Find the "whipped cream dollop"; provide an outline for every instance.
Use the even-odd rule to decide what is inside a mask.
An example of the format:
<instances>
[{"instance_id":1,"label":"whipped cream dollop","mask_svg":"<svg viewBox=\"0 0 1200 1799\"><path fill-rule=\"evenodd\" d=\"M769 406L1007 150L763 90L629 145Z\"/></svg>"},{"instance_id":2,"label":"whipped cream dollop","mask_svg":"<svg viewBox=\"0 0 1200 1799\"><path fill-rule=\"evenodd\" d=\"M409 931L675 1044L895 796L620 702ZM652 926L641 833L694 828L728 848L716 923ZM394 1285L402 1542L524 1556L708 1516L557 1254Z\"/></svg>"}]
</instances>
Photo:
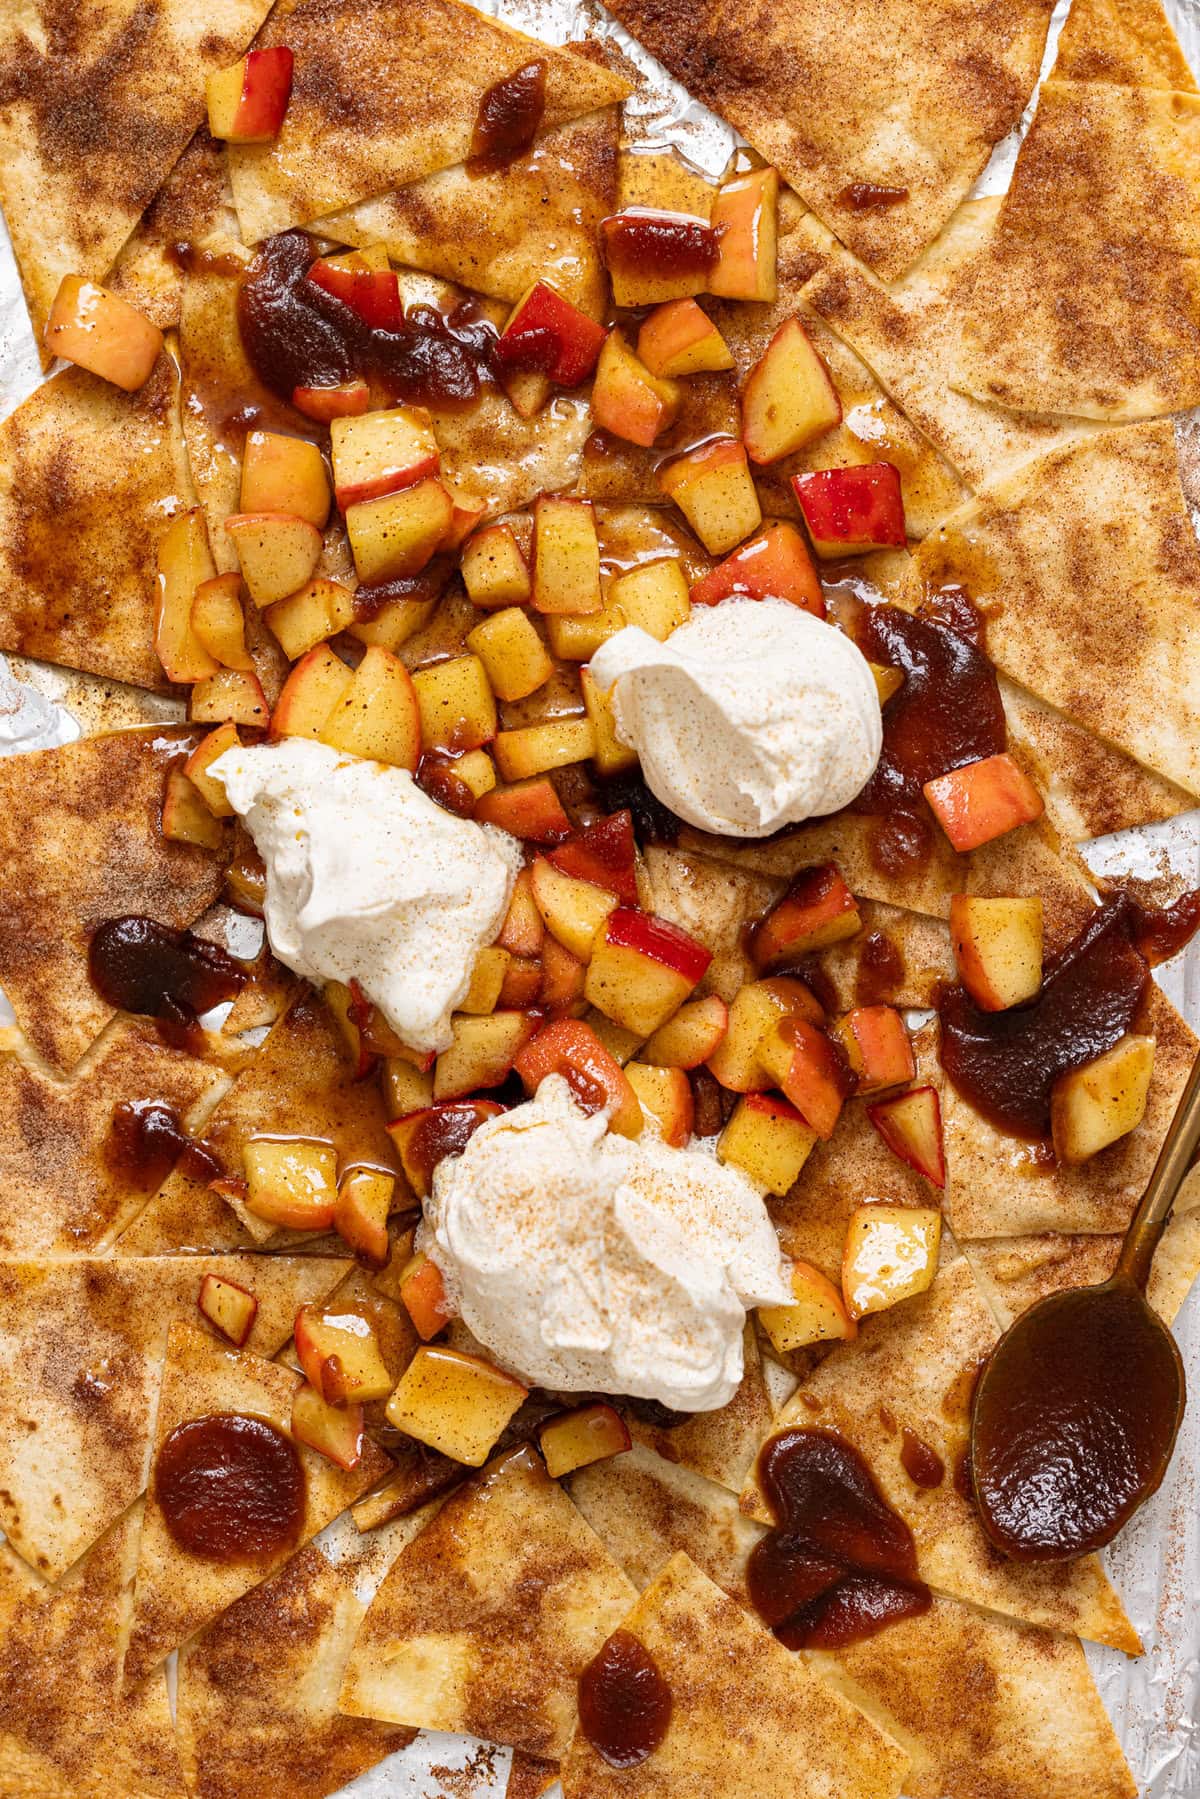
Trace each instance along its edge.
<instances>
[{"instance_id":1,"label":"whipped cream dollop","mask_svg":"<svg viewBox=\"0 0 1200 1799\"><path fill-rule=\"evenodd\" d=\"M730 599L715 607L701 606L661 644L636 626L617 631L591 658L591 673L602 689L612 688L616 736L639 754L644 778L655 795L681 818L700 829L733 837L759 837L837 810L855 798L873 772L882 748L881 710L871 667L847 635L788 601Z\"/></svg>"},{"instance_id":2,"label":"whipped cream dollop","mask_svg":"<svg viewBox=\"0 0 1200 1799\"><path fill-rule=\"evenodd\" d=\"M673 1149L647 1128L638 1141L608 1133L604 1114L585 1115L560 1075L543 1080L534 1098L481 1125L460 1155L438 1164L418 1243L441 1270L451 1301L471 1331L502 1365L531 1383L562 1391L597 1391L655 1399L676 1411L722 1408L733 1398L743 1374L743 1327L748 1306L790 1302L791 1292L778 1240L757 1187L702 1148Z\"/></svg>"},{"instance_id":3,"label":"whipped cream dollop","mask_svg":"<svg viewBox=\"0 0 1200 1799\"><path fill-rule=\"evenodd\" d=\"M311 740L293 736L273 745L243 746L225 752L208 771L223 784L230 803L245 822L267 868L265 922L271 948L282 962L314 983L356 980L404 1042L419 1051L442 1050L451 1043L450 1014L466 995L478 950L493 941L504 919L522 857L519 842L504 831L459 818L435 804L403 769L353 757Z\"/></svg>"}]
</instances>

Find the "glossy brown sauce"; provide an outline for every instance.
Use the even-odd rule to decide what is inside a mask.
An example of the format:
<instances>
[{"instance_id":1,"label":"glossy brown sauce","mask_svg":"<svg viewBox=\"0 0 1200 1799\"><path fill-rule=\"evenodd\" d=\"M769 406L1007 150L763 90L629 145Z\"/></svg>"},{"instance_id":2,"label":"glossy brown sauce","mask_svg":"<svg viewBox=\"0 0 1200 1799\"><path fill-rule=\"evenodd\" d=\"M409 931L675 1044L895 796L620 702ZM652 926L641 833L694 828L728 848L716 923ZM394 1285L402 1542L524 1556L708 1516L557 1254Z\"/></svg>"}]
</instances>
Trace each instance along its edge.
<instances>
[{"instance_id":1,"label":"glossy brown sauce","mask_svg":"<svg viewBox=\"0 0 1200 1799\"><path fill-rule=\"evenodd\" d=\"M632 1768L648 1758L663 1741L669 1727L673 1706L671 1689L650 1652L632 1632L620 1628L610 1636L580 1676L578 1686L580 1724L586 1738L604 1761L617 1768Z\"/></svg>"},{"instance_id":2,"label":"glossy brown sauce","mask_svg":"<svg viewBox=\"0 0 1200 1799\"><path fill-rule=\"evenodd\" d=\"M903 954L891 938L881 930L867 934L861 945L855 983L855 999L859 1005L875 1005L890 999L901 987L905 974L905 964Z\"/></svg>"},{"instance_id":3,"label":"glossy brown sauce","mask_svg":"<svg viewBox=\"0 0 1200 1799\"><path fill-rule=\"evenodd\" d=\"M224 277L240 277L245 271L245 264L241 258L230 253L214 252L186 239L167 245L163 252L165 260L185 273L192 275L212 274Z\"/></svg>"},{"instance_id":4,"label":"glossy brown sauce","mask_svg":"<svg viewBox=\"0 0 1200 1799\"><path fill-rule=\"evenodd\" d=\"M356 621L365 623L373 621L392 603L409 601L428 602L438 600L444 592L454 571L454 565L448 556L437 556L419 573L373 584L360 584L354 589L353 608Z\"/></svg>"},{"instance_id":5,"label":"glossy brown sauce","mask_svg":"<svg viewBox=\"0 0 1200 1799\"><path fill-rule=\"evenodd\" d=\"M903 1431L900 1453L901 1464L913 1484L923 1489L934 1489L941 1485L945 1476L945 1464L942 1458L928 1443L906 1427Z\"/></svg>"},{"instance_id":6,"label":"glossy brown sauce","mask_svg":"<svg viewBox=\"0 0 1200 1799\"><path fill-rule=\"evenodd\" d=\"M288 1552L298 1541L306 1513L306 1481L298 1450L288 1437L267 1419L235 1413L219 1413L184 1422L171 1431L158 1450L155 1469L155 1496L170 1536L186 1552L213 1562L228 1563L268 1561Z\"/></svg>"},{"instance_id":7,"label":"glossy brown sauce","mask_svg":"<svg viewBox=\"0 0 1200 1799\"><path fill-rule=\"evenodd\" d=\"M1200 928L1200 890L1193 890L1184 894L1170 906L1160 907L1131 897L1133 943L1150 966L1155 966L1180 952Z\"/></svg>"},{"instance_id":8,"label":"glossy brown sauce","mask_svg":"<svg viewBox=\"0 0 1200 1799\"><path fill-rule=\"evenodd\" d=\"M155 1192L178 1163L191 1179L209 1181L222 1174L222 1164L208 1145L191 1137L184 1129L176 1110L161 1100L123 1102L114 1112L106 1151L109 1164L133 1190Z\"/></svg>"},{"instance_id":9,"label":"glossy brown sauce","mask_svg":"<svg viewBox=\"0 0 1200 1799\"><path fill-rule=\"evenodd\" d=\"M656 275L665 279L694 278L700 280L712 270L718 256L718 234L714 227L699 219L680 214L633 210L604 219L600 225L601 245L606 265L612 274L634 276Z\"/></svg>"},{"instance_id":10,"label":"glossy brown sauce","mask_svg":"<svg viewBox=\"0 0 1200 1799\"><path fill-rule=\"evenodd\" d=\"M883 1498L863 1458L839 1433L814 1427L785 1430L768 1441L759 1458L759 1480L776 1525L756 1546L748 1563L748 1583L752 1604L788 1648L837 1648L871 1636L891 1622L925 1612L932 1601L928 1589L918 1578L915 1545L907 1525Z\"/></svg>"},{"instance_id":11,"label":"glossy brown sauce","mask_svg":"<svg viewBox=\"0 0 1200 1799\"><path fill-rule=\"evenodd\" d=\"M541 123L545 108L546 63L542 60L533 60L487 89L480 101L474 126L467 169L470 174L481 175L504 169L533 142Z\"/></svg>"},{"instance_id":12,"label":"glossy brown sauce","mask_svg":"<svg viewBox=\"0 0 1200 1799\"><path fill-rule=\"evenodd\" d=\"M289 400L295 388L336 385L357 377L370 377L389 401L418 403L445 408L469 405L493 378L496 332L471 302L464 301L447 316L425 305L409 307L399 331L372 328L347 304L305 278L315 256L310 240L302 231L289 231L265 241L238 295L238 321L245 353L259 378L273 392Z\"/></svg>"},{"instance_id":13,"label":"glossy brown sauce","mask_svg":"<svg viewBox=\"0 0 1200 1799\"><path fill-rule=\"evenodd\" d=\"M847 185L835 196L835 204L847 210L858 213L889 208L905 201L910 196L908 187L883 185L870 182L855 182Z\"/></svg>"},{"instance_id":14,"label":"glossy brown sauce","mask_svg":"<svg viewBox=\"0 0 1200 1799\"><path fill-rule=\"evenodd\" d=\"M1131 1029L1149 980L1147 965L1131 939L1138 918L1131 901L1119 895L1101 907L1071 943L1047 964L1041 993L1026 1005L989 1013L977 1007L961 985L948 988L940 997L941 1057L946 1074L963 1097L1001 1131L1023 1139L1045 1138L1049 1132L1051 1089L1060 1076L1091 1061L1113 1047Z\"/></svg>"},{"instance_id":15,"label":"glossy brown sauce","mask_svg":"<svg viewBox=\"0 0 1200 1799\"><path fill-rule=\"evenodd\" d=\"M447 1105L429 1110L420 1120L406 1146L406 1160L426 1177L426 1185L431 1183L432 1173L443 1158L461 1154L473 1134L491 1113L479 1111L475 1104L466 1103L459 1105Z\"/></svg>"},{"instance_id":16,"label":"glossy brown sauce","mask_svg":"<svg viewBox=\"0 0 1200 1799\"><path fill-rule=\"evenodd\" d=\"M184 930L174 929L149 918L133 915L103 921L94 931L89 947L89 975L93 986L108 1003L121 1010L155 1018L167 1039L193 1047L197 1015L234 997L246 981L246 971L219 946Z\"/></svg>"}]
</instances>

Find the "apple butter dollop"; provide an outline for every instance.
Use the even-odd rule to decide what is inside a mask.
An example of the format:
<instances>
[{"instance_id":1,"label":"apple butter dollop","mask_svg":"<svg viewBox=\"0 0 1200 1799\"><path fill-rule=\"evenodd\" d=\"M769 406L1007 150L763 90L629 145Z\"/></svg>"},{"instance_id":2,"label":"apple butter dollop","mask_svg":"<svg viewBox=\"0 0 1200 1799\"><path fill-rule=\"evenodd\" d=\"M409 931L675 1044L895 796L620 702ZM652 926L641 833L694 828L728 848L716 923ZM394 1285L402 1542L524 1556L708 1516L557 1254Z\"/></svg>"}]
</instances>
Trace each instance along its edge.
<instances>
[{"instance_id":1,"label":"apple butter dollop","mask_svg":"<svg viewBox=\"0 0 1200 1799\"><path fill-rule=\"evenodd\" d=\"M218 1413L182 1422L165 1437L156 1457L154 1490L167 1530L176 1543L190 1555L223 1564L269 1562L289 1552L299 1540L306 1512L306 1479L295 1443L271 1422L255 1415Z\"/></svg>"}]
</instances>

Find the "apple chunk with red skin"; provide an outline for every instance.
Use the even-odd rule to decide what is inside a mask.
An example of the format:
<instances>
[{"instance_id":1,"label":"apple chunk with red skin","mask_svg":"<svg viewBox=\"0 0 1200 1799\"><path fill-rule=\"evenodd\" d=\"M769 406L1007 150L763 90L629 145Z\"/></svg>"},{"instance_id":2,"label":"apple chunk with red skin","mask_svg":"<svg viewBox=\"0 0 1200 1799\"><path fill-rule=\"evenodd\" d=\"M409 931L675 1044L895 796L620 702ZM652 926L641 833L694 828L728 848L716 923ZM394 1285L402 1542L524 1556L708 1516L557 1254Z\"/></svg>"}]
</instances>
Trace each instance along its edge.
<instances>
[{"instance_id":1,"label":"apple chunk with red skin","mask_svg":"<svg viewBox=\"0 0 1200 1799\"><path fill-rule=\"evenodd\" d=\"M593 946L585 991L588 1001L616 1023L644 1038L650 1035L680 1007L707 971L713 956L705 946L672 923L626 906L610 913Z\"/></svg>"},{"instance_id":2,"label":"apple chunk with red skin","mask_svg":"<svg viewBox=\"0 0 1200 1799\"><path fill-rule=\"evenodd\" d=\"M743 443L721 439L690 452L667 465L659 474L659 484L665 495L677 505L710 555L723 556L756 530L762 521L761 509Z\"/></svg>"},{"instance_id":3,"label":"apple chunk with red skin","mask_svg":"<svg viewBox=\"0 0 1200 1799\"><path fill-rule=\"evenodd\" d=\"M595 820L574 837L549 853L548 860L561 871L614 893L623 904L637 905L636 847L630 810L626 809Z\"/></svg>"},{"instance_id":4,"label":"apple chunk with red skin","mask_svg":"<svg viewBox=\"0 0 1200 1799\"><path fill-rule=\"evenodd\" d=\"M772 463L806 445L841 421L841 402L824 363L799 318L791 318L778 327L765 352L748 377L742 393L743 440L751 460L760 465Z\"/></svg>"},{"instance_id":5,"label":"apple chunk with red skin","mask_svg":"<svg viewBox=\"0 0 1200 1799\"><path fill-rule=\"evenodd\" d=\"M605 1402L596 1402L553 1415L542 1425L538 1434L539 1447L551 1478L558 1479L580 1468L628 1451L632 1445L631 1435L625 1422L613 1406Z\"/></svg>"},{"instance_id":6,"label":"apple chunk with red skin","mask_svg":"<svg viewBox=\"0 0 1200 1799\"><path fill-rule=\"evenodd\" d=\"M854 1320L889 1308L930 1288L936 1273L941 1235L941 1214L936 1208L903 1206L873 1202L857 1207L849 1220L843 1254L842 1283L846 1309Z\"/></svg>"},{"instance_id":7,"label":"apple chunk with red skin","mask_svg":"<svg viewBox=\"0 0 1200 1799\"><path fill-rule=\"evenodd\" d=\"M386 1417L393 1427L468 1466L481 1467L528 1393L528 1389L514 1378L483 1359L436 1344L427 1344L418 1349L387 1404Z\"/></svg>"},{"instance_id":8,"label":"apple chunk with red skin","mask_svg":"<svg viewBox=\"0 0 1200 1799\"><path fill-rule=\"evenodd\" d=\"M394 332L402 328L403 316L398 279L395 271L353 267L327 258L318 258L309 269L306 279L350 308L368 328Z\"/></svg>"},{"instance_id":9,"label":"apple chunk with red skin","mask_svg":"<svg viewBox=\"0 0 1200 1799\"><path fill-rule=\"evenodd\" d=\"M835 865L831 863L801 871L782 900L752 929L749 945L751 956L757 967L766 970L782 968L804 956L851 938L862 928L857 903Z\"/></svg>"},{"instance_id":10,"label":"apple chunk with red skin","mask_svg":"<svg viewBox=\"0 0 1200 1799\"><path fill-rule=\"evenodd\" d=\"M531 890L540 915L547 929L561 945L582 962L589 961L597 933L607 916L617 905L617 896L608 889L567 874L540 856L533 862L531 870Z\"/></svg>"},{"instance_id":11,"label":"apple chunk with red skin","mask_svg":"<svg viewBox=\"0 0 1200 1799\"><path fill-rule=\"evenodd\" d=\"M421 717L412 678L399 658L380 646L369 647L347 688L337 699L321 730L319 740L336 749L414 772L421 757Z\"/></svg>"},{"instance_id":12,"label":"apple chunk with red skin","mask_svg":"<svg viewBox=\"0 0 1200 1799\"><path fill-rule=\"evenodd\" d=\"M272 740L288 736L305 736L318 739L337 701L348 691L353 679L353 671L323 642L310 651L295 664L279 696L271 720Z\"/></svg>"},{"instance_id":13,"label":"apple chunk with red skin","mask_svg":"<svg viewBox=\"0 0 1200 1799\"><path fill-rule=\"evenodd\" d=\"M293 389L291 400L293 407L307 417L319 423L329 423L335 419L364 414L369 408L370 394L367 382L360 376L346 382L316 386L298 386Z\"/></svg>"},{"instance_id":14,"label":"apple chunk with red skin","mask_svg":"<svg viewBox=\"0 0 1200 1799\"><path fill-rule=\"evenodd\" d=\"M557 291L550 282L541 279L531 287L514 308L497 343L497 361L502 369L515 373L538 373L557 386L574 387L586 380L595 368L606 338L605 330Z\"/></svg>"},{"instance_id":15,"label":"apple chunk with red skin","mask_svg":"<svg viewBox=\"0 0 1200 1799\"><path fill-rule=\"evenodd\" d=\"M49 355L63 358L131 393L145 384L163 349L163 334L153 323L121 297L95 283L71 274L63 278L48 315L43 339Z\"/></svg>"},{"instance_id":16,"label":"apple chunk with red skin","mask_svg":"<svg viewBox=\"0 0 1200 1799\"><path fill-rule=\"evenodd\" d=\"M951 771L925 784L922 791L954 850L965 854L1023 824L1034 822L1044 814L1044 801L1031 781L1010 754L1003 752Z\"/></svg>"},{"instance_id":17,"label":"apple chunk with red skin","mask_svg":"<svg viewBox=\"0 0 1200 1799\"><path fill-rule=\"evenodd\" d=\"M749 170L723 183L713 204L712 223L718 238L718 254L707 283L710 292L723 298L747 301L774 302L777 292L777 210L779 178L774 168Z\"/></svg>"},{"instance_id":18,"label":"apple chunk with red skin","mask_svg":"<svg viewBox=\"0 0 1200 1799\"><path fill-rule=\"evenodd\" d=\"M637 343L637 355L654 376L673 379L697 373L726 371L734 366L733 356L715 323L691 297L685 297L662 304L641 323Z\"/></svg>"},{"instance_id":19,"label":"apple chunk with red skin","mask_svg":"<svg viewBox=\"0 0 1200 1799\"><path fill-rule=\"evenodd\" d=\"M774 1348L782 1353L830 1340L851 1341L858 1335L857 1323L848 1311L842 1292L819 1270L807 1262L797 1261L791 1267L793 1302L785 1306L759 1308L758 1319Z\"/></svg>"},{"instance_id":20,"label":"apple chunk with red skin","mask_svg":"<svg viewBox=\"0 0 1200 1799\"><path fill-rule=\"evenodd\" d=\"M714 993L681 1006L677 1013L656 1030L642 1049L641 1060L658 1066L691 1070L705 1063L716 1052L728 1030L729 1012L726 1002Z\"/></svg>"},{"instance_id":21,"label":"apple chunk with red skin","mask_svg":"<svg viewBox=\"0 0 1200 1799\"><path fill-rule=\"evenodd\" d=\"M258 1301L254 1295L235 1283L210 1273L201 1280L197 1304L200 1311L221 1334L237 1348L241 1348L249 1337L258 1308Z\"/></svg>"},{"instance_id":22,"label":"apple chunk with red skin","mask_svg":"<svg viewBox=\"0 0 1200 1799\"><path fill-rule=\"evenodd\" d=\"M406 1178L418 1198L427 1198L431 1191L434 1172L443 1158L461 1154L471 1136L486 1120L500 1115L505 1108L495 1101L468 1100L431 1106L411 1113L389 1124L387 1129L397 1149Z\"/></svg>"},{"instance_id":23,"label":"apple chunk with red skin","mask_svg":"<svg viewBox=\"0 0 1200 1799\"><path fill-rule=\"evenodd\" d=\"M1043 962L1043 903L1041 897L989 898L955 894L950 904L950 930L959 978L976 1004L986 1011L1003 1010L1033 998L1041 988Z\"/></svg>"},{"instance_id":24,"label":"apple chunk with red skin","mask_svg":"<svg viewBox=\"0 0 1200 1799\"><path fill-rule=\"evenodd\" d=\"M848 1070L833 1043L816 1025L793 1015L777 1022L768 1032L759 1046L758 1057L772 1080L799 1111L804 1120L822 1140L828 1140L833 1133L852 1082Z\"/></svg>"},{"instance_id":25,"label":"apple chunk with red skin","mask_svg":"<svg viewBox=\"0 0 1200 1799\"><path fill-rule=\"evenodd\" d=\"M805 984L789 976L775 976L741 986L730 1006L726 1032L707 1059L709 1070L720 1084L731 1091L742 1093L767 1089L772 1083L758 1056L758 1048L768 1031L780 1020L795 1014L818 1026L824 1020L824 1011Z\"/></svg>"},{"instance_id":26,"label":"apple chunk with red skin","mask_svg":"<svg viewBox=\"0 0 1200 1799\"><path fill-rule=\"evenodd\" d=\"M693 605L713 605L734 596L762 599L769 597L785 599L824 619L826 612L824 592L805 540L797 527L786 521L774 520L691 586L690 598Z\"/></svg>"},{"instance_id":27,"label":"apple chunk with red skin","mask_svg":"<svg viewBox=\"0 0 1200 1799\"><path fill-rule=\"evenodd\" d=\"M528 1096L534 1096L543 1079L552 1073L563 1077L582 1108L589 1113L607 1109L609 1130L634 1139L641 1133L643 1118L640 1104L626 1074L589 1025L578 1019L560 1019L547 1024L519 1054L514 1065Z\"/></svg>"},{"instance_id":28,"label":"apple chunk with red skin","mask_svg":"<svg viewBox=\"0 0 1200 1799\"><path fill-rule=\"evenodd\" d=\"M739 1168L767 1191L783 1197L793 1186L818 1138L794 1105L772 1094L748 1093L741 1098L717 1142L717 1159Z\"/></svg>"},{"instance_id":29,"label":"apple chunk with red skin","mask_svg":"<svg viewBox=\"0 0 1200 1799\"><path fill-rule=\"evenodd\" d=\"M439 548L453 517L453 501L442 482L430 477L378 497L349 505L344 515L358 578L363 585L379 584L414 575L427 565Z\"/></svg>"},{"instance_id":30,"label":"apple chunk with red skin","mask_svg":"<svg viewBox=\"0 0 1200 1799\"><path fill-rule=\"evenodd\" d=\"M291 1419L291 1434L297 1441L314 1450L344 1470L349 1471L357 1466L361 1458L365 1435L364 1409L361 1403L336 1407L329 1403L306 1381L298 1389L293 1399Z\"/></svg>"},{"instance_id":31,"label":"apple chunk with red skin","mask_svg":"<svg viewBox=\"0 0 1200 1799\"><path fill-rule=\"evenodd\" d=\"M423 1341L431 1340L446 1326L453 1314L446 1293L444 1281L439 1268L426 1254L418 1252L406 1265L400 1275L399 1288L400 1298L418 1334Z\"/></svg>"},{"instance_id":32,"label":"apple chunk with red skin","mask_svg":"<svg viewBox=\"0 0 1200 1799\"><path fill-rule=\"evenodd\" d=\"M857 555L889 547L903 547L907 541L904 508L899 472L893 464L883 462L805 472L792 477L792 485L817 556L826 559Z\"/></svg>"},{"instance_id":33,"label":"apple chunk with red skin","mask_svg":"<svg viewBox=\"0 0 1200 1799\"><path fill-rule=\"evenodd\" d=\"M683 398L681 386L671 379L653 375L629 346L622 331L615 326L609 333L599 358L590 402L596 427L647 449L677 419Z\"/></svg>"},{"instance_id":34,"label":"apple chunk with red skin","mask_svg":"<svg viewBox=\"0 0 1200 1799\"><path fill-rule=\"evenodd\" d=\"M368 1321L358 1314L324 1311L308 1305L298 1310L293 1328L296 1353L307 1380L328 1404L363 1403L389 1395L393 1381L381 1354L377 1336Z\"/></svg>"},{"instance_id":35,"label":"apple chunk with red skin","mask_svg":"<svg viewBox=\"0 0 1200 1799\"><path fill-rule=\"evenodd\" d=\"M926 1084L868 1106L867 1113L872 1124L894 1154L940 1189L945 1187L946 1172L939 1097L935 1088Z\"/></svg>"},{"instance_id":36,"label":"apple chunk with red skin","mask_svg":"<svg viewBox=\"0 0 1200 1799\"><path fill-rule=\"evenodd\" d=\"M551 845L559 843L571 836L570 820L549 777L542 776L504 786L498 785L477 799L474 816L478 822L490 823L506 830L523 841Z\"/></svg>"},{"instance_id":37,"label":"apple chunk with red skin","mask_svg":"<svg viewBox=\"0 0 1200 1799\"><path fill-rule=\"evenodd\" d=\"M278 135L290 100L294 67L293 51L283 45L251 51L236 64L209 76L205 87L210 135L223 141L245 144L270 141Z\"/></svg>"},{"instance_id":38,"label":"apple chunk with red skin","mask_svg":"<svg viewBox=\"0 0 1200 1799\"><path fill-rule=\"evenodd\" d=\"M857 1092L861 1094L879 1091L911 1081L915 1074L915 1062L910 1040L901 1015L895 1008L885 1005L853 1008L833 1027L841 1043L848 1062L857 1080Z\"/></svg>"},{"instance_id":39,"label":"apple chunk with red skin","mask_svg":"<svg viewBox=\"0 0 1200 1799\"><path fill-rule=\"evenodd\" d=\"M330 435L335 494L339 509L402 490L438 473L440 454L430 415L423 407L400 406L333 420Z\"/></svg>"}]
</instances>

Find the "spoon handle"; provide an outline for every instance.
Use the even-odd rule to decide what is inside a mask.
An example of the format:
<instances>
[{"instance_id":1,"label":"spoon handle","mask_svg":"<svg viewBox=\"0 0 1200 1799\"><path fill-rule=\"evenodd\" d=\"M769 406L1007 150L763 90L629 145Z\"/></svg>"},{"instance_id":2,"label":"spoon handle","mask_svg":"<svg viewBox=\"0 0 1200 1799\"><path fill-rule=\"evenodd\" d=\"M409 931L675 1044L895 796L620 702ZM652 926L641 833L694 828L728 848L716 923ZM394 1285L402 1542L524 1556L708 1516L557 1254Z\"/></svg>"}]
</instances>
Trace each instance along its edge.
<instances>
[{"instance_id":1,"label":"spoon handle","mask_svg":"<svg viewBox=\"0 0 1200 1799\"><path fill-rule=\"evenodd\" d=\"M1198 1055L1163 1144L1152 1174L1126 1235L1115 1277L1132 1281L1144 1293L1155 1251L1167 1222L1179 1188L1200 1148L1200 1059Z\"/></svg>"}]
</instances>

